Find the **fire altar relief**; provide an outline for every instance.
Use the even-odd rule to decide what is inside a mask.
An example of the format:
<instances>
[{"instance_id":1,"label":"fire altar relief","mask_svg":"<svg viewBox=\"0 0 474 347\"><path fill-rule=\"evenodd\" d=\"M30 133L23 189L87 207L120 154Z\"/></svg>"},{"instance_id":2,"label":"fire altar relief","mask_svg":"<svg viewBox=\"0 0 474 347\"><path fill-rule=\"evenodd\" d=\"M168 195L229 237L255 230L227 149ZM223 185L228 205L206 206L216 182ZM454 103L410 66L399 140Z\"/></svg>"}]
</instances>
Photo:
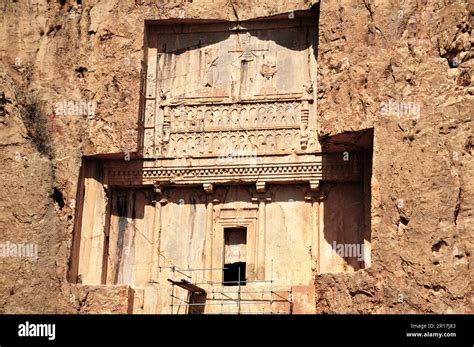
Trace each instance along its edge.
<instances>
[{"instance_id":1,"label":"fire altar relief","mask_svg":"<svg viewBox=\"0 0 474 347\"><path fill-rule=\"evenodd\" d=\"M319 150L316 139L315 99L316 63L313 48L315 44L314 30L315 20L313 15L300 13L293 20L288 18L234 23L214 23L202 25L149 25L148 30L148 45L142 85L144 102L140 123L143 128L142 150L144 158L205 158L220 157L240 152L258 155L272 154L309 153Z\"/></svg>"}]
</instances>

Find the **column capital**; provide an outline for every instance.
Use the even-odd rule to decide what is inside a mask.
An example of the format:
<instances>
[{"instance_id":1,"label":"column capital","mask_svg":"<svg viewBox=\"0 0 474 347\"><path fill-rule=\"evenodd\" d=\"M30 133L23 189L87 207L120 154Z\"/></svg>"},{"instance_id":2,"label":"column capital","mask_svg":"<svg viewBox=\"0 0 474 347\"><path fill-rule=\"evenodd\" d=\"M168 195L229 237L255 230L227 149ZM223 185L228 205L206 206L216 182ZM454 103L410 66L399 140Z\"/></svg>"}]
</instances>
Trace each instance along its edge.
<instances>
[{"instance_id":1,"label":"column capital","mask_svg":"<svg viewBox=\"0 0 474 347\"><path fill-rule=\"evenodd\" d=\"M203 188L206 194L212 194L214 191L214 185L211 183L204 183L203 186Z\"/></svg>"},{"instance_id":2,"label":"column capital","mask_svg":"<svg viewBox=\"0 0 474 347\"><path fill-rule=\"evenodd\" d=\"M163 189L163 184L160 182L158 181L153 184L153 191L156 195L161 196Z\"/></svg>"},{"instance_id":3,"label":"column capital","mask_svg":"<svg viewBox=\"0 0 474 347\"><path fill-rule=\"evenodd\" d=\"M266 189L266 182L264 181L257 181L256 184L256 191L259 193L265 193Z\"/></svg>"},{"instance_id":4,"label":"column capital","mask_svg":"<svg viewBox=\"0 0 474 347\"><path fill-rule=\"evenodd\" d=\"M314 192L319 191L320 189L319 184L320 186L320 180L310 180L309 182L310 186L310 190Z\"/></svg>"}]
</instances>

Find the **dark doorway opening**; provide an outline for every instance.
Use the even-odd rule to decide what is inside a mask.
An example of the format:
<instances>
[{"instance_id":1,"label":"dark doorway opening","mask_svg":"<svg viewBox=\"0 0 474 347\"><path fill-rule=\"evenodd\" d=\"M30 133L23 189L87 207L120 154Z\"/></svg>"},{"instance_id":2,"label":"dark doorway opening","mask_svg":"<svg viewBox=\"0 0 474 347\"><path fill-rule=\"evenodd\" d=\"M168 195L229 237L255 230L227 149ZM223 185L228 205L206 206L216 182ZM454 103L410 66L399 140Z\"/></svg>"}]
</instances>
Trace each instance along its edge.
<instances>
[{"instance_id":1,"label":"dark doorway opening","mask_svg":"<svg viewBox=\"0 0 474 347\"><path fill-rule=\"evenodd\" d=\"M246 281L246 254L247 234L247 230L244 226L239 228L224 228L224 260L223 283L224 286L230 286L245 285Z\"/></svg>"},{"instance_id":2,"label":"dark doorway opening","mask_svg":"<svg viewBox=\"0 0 474 347\"><path fill-rule=\"evenodd\" d=\"M225 264L223 286L238 286L240 281L240 285L246 285L246 280L245 276L246 272L246 262L239 262L237 263L229 264Z\"/></svg>"}]
</instances>

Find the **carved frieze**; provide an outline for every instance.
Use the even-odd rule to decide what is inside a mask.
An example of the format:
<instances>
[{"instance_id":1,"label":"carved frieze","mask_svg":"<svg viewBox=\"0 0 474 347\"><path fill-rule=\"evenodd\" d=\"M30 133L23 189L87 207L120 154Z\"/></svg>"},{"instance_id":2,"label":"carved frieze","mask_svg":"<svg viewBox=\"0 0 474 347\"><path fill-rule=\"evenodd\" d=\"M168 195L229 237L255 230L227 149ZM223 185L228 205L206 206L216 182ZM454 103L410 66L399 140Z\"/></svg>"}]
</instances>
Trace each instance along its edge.
<instances>
[{"instance_id":1,"label":"carved frieze","mask_svg":"<svg viewBox=\"0 0 474 347\"><path fill-rule=\"evenodd\" d=\"M306 149L314 151L316 144L314 140L308 148L308 110L304 108L306 102L289 101L291 102L249 103L216 105L164 106L160 108L163 123L155 128L157 135L156 140L158 144L153 152L156 157L173 157L180 158L185 157L214 156L221 157L232 153L250 151L258 155L284 153L289 153ZM152 132L149 128L149 132L145 131L146 136L152 137Z\"/></svg>"},{"instance_id":2,"label":"carved frieze","mask_svg":"<svg viewBox=\"0 0 474 347\"><path fill-rule=\"evenodd\" d=\"M215 165L187 166L139 168L133 168L127 169L121 166L110 165L106 168L107 178L107 184L131 186L136 185L153 185L158 181L160 185L175 184L197 184L227 183L235 181L244 182L280 183L287 182L311 182L312 189L321 181L360 181L362 177L362 167L359 161L355 160L347 163L332 163L310 162L295 164L270 164L260 163L253 165Z\"/></svg>"},{"instance_id":3,"label":"carved frieze","mask_svg":"<svg viewBox=\"0 0 474 347\"><path fill-rule=\"evenodd\" d=\"M194 132L232 131L240 129L259 129L264 128L278 129L282 127L288 127L299 128L301 108L301 102L281 102L261 103L247 103L216 105L197 105L187 106L181 105L169 107L172 122L171 127L171 132Z\"/></svg>"}]
</instances>

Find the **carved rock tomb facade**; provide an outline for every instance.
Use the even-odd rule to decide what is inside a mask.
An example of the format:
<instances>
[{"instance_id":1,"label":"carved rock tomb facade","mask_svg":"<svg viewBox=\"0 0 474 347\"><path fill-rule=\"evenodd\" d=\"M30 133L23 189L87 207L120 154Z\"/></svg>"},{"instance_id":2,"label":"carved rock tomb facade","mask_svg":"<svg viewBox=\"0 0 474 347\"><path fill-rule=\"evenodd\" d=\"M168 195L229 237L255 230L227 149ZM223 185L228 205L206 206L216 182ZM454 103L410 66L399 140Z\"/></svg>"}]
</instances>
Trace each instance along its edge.
<instances>
[{"instance_id":1,"label":"carved rock tomb facade","mask_svg":"<svg viewBox=\"0 0 474 347\"><path fill-rule=\"evenodd\" d=\"M85 285L130 286L129 313L315 313L315 274L329 272L356 271L370 266L370 198L371 146L350 147L347 138L360 138L350 135L328 145L318 139L317 102L317 19L314 13L302 11L268 18L237 22L213 21L149 21L145 27L145 51L142 69L139 121L139 152L126 161L121 154L84 159L78 190L78 205L70 271L70 280ZM363 254L348 256L337 252L336 245L355 245L364 250Z\"/></svg>"}]
</instances>

